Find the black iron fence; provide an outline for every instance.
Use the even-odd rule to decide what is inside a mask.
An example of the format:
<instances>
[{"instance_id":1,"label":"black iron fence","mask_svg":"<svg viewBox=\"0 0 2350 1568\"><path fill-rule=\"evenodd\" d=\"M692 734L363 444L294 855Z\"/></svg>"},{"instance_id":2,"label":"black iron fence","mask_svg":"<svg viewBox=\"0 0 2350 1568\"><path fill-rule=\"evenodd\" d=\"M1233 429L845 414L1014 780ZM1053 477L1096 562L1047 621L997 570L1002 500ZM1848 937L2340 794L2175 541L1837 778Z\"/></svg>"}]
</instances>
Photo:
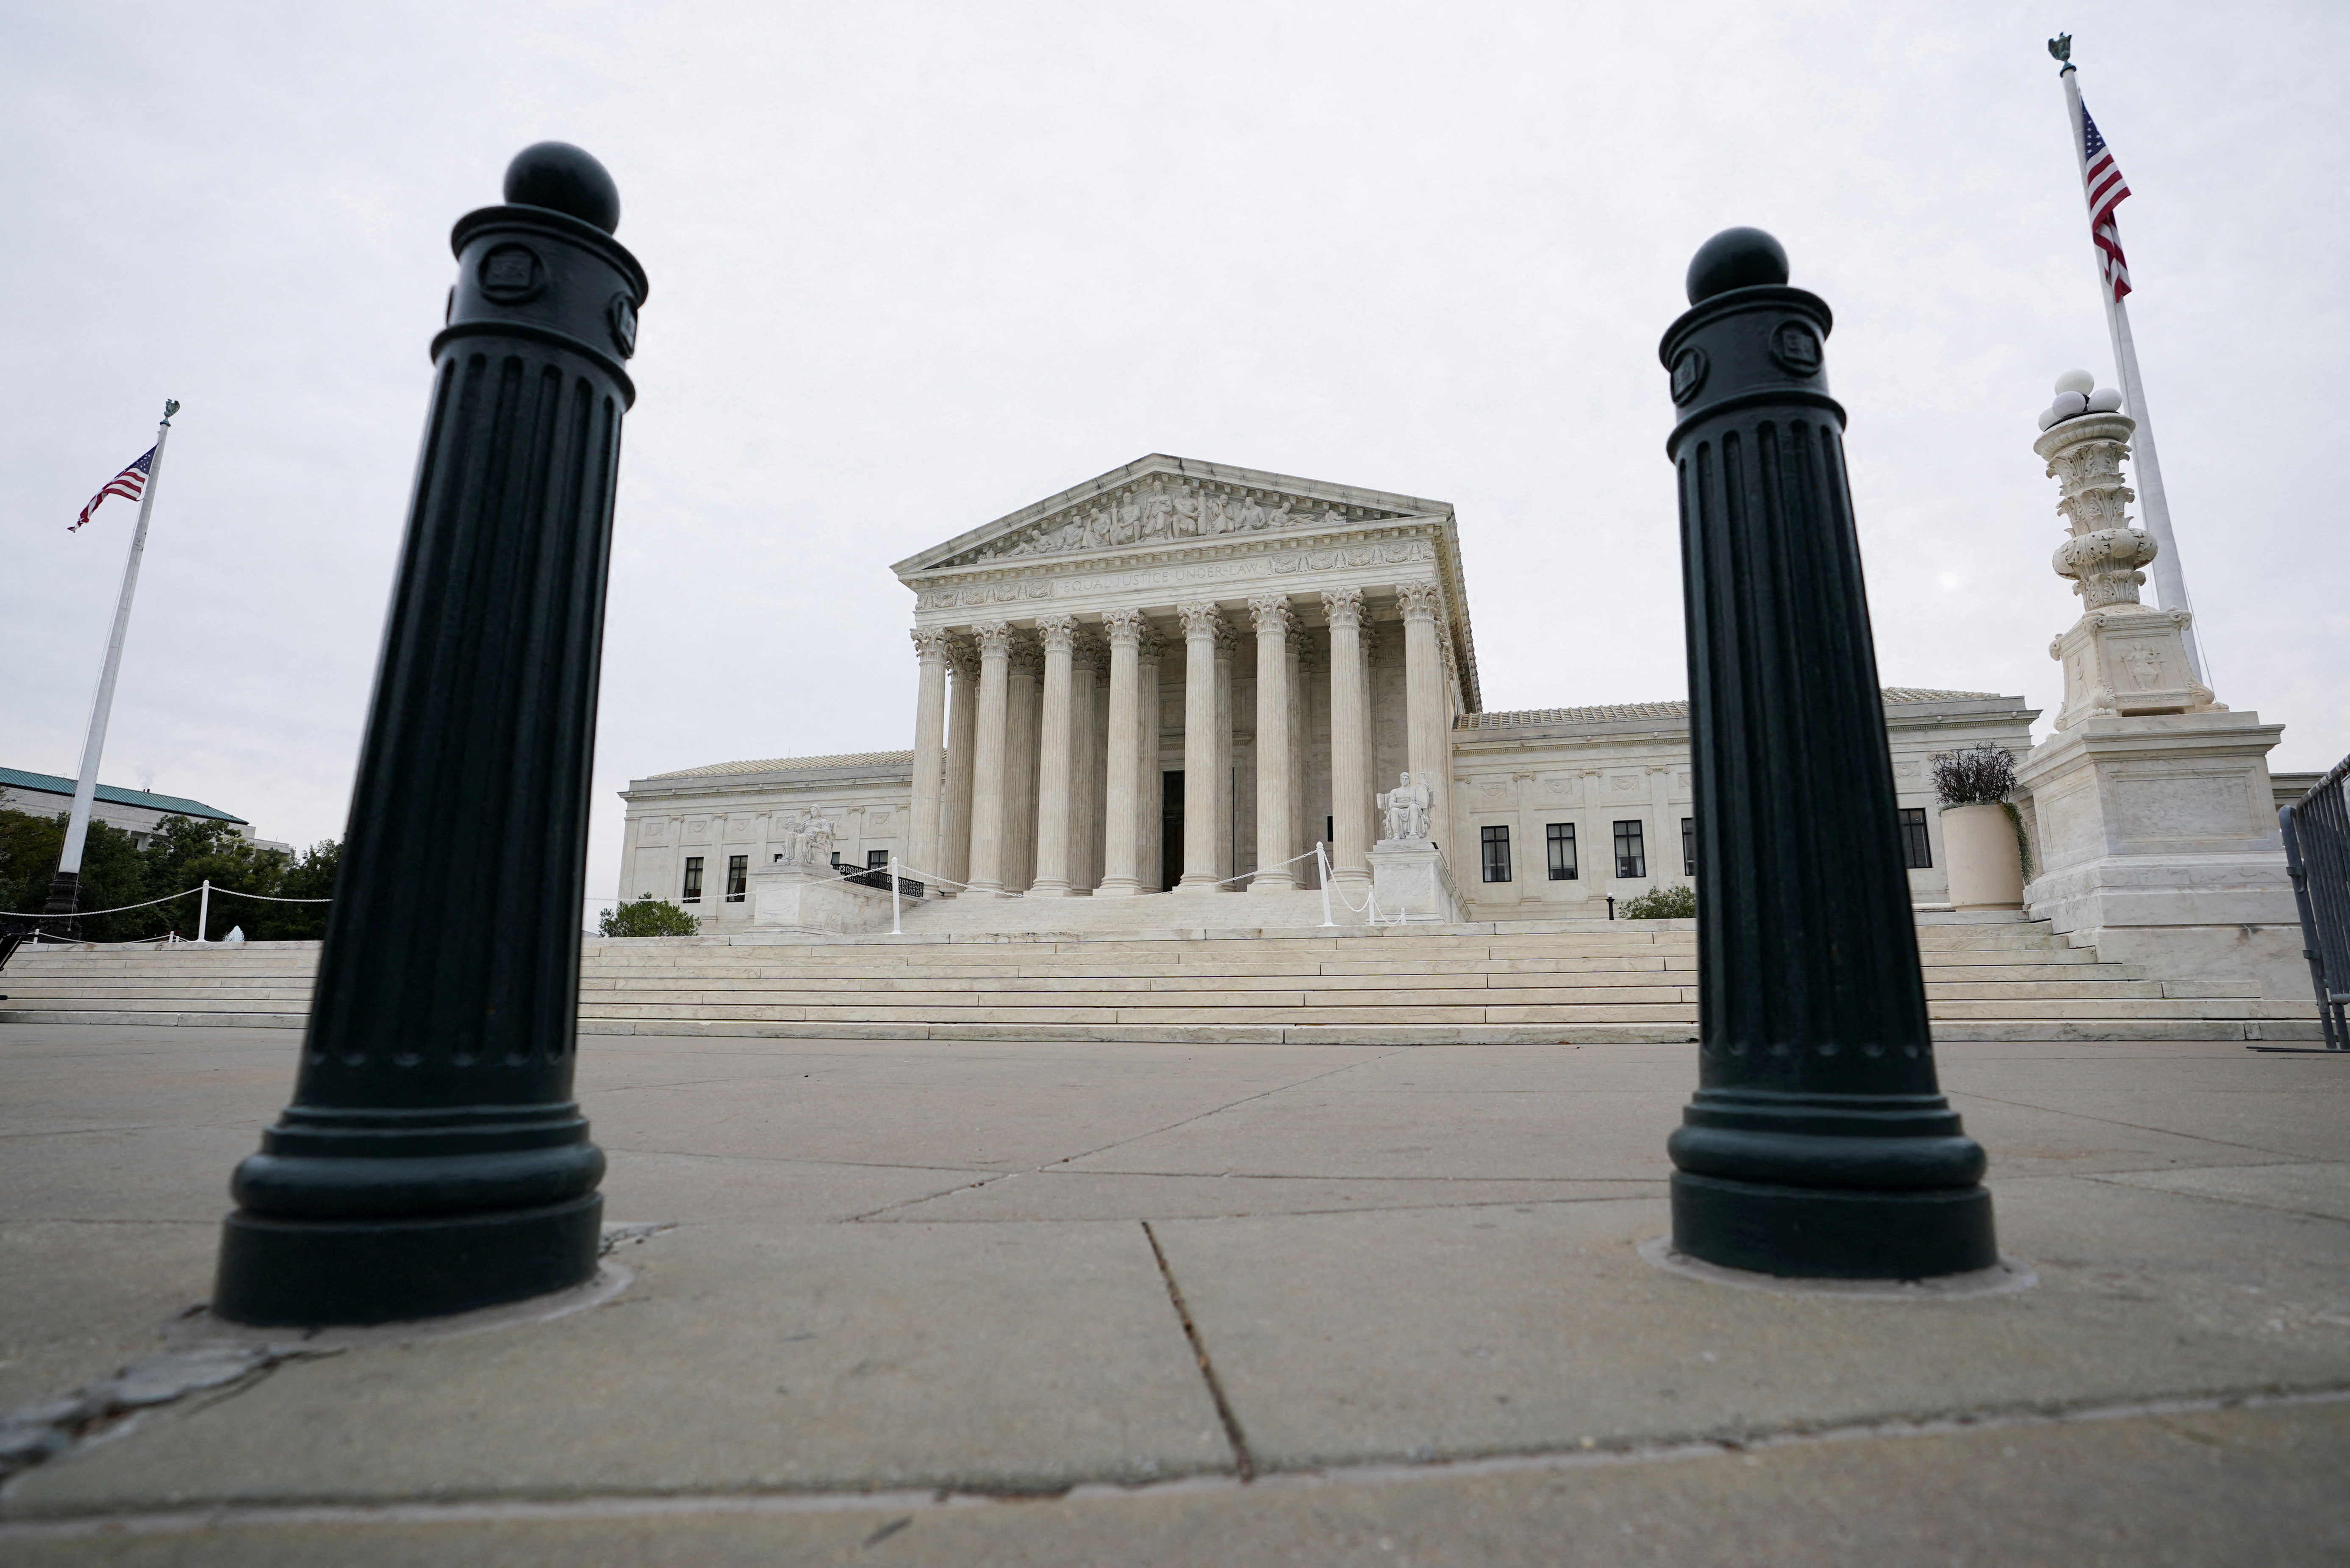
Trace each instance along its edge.
<instances>
[{"instance_id":1,"label":"black iron fence","mask_svg":"<svg viewBox=\"0 0 2350 1568\"><path fill-rule=\"evenodd\" d=\"M839 867L843 881L885 892L891 891L891 876L887 867L877 867L859 870L846 867ZM897 888L901 897L920 900L925 895L925 884L918 879L900 876L897 879Z\"/></svg>"},{"instance_id":2,"label":"black iron fence","mask_svg":"<svg viewBox=\"0 0 2350 1568\"><path fill-rule=\"evenodd\" d=\"M2288 867L2294 889L2327 1051L2350 1051L2350 804L2345 804L2345 779L2350 779L2350 759L2345 759L2300 800L2280 809L2279 815Z\"/></svg>"}]
</instances>

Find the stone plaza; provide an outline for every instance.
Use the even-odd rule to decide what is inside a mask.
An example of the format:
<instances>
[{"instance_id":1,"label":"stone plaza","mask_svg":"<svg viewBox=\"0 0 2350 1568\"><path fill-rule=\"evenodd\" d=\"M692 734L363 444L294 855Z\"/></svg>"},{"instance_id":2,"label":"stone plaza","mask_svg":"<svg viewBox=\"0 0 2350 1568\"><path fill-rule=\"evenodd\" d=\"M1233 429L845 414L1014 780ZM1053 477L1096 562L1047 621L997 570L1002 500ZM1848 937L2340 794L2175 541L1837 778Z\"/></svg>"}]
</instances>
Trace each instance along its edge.
<instances>
[{"instance_id":1,"label":"stone plaza","mask_svg":"<svg viewBox=\"0 0 2350 1568\"><path fill-rule=\"evenodd\" d=\"M2350 1088L2334 1060L2252 1054L2232 1043L1947 1045L1942 1082L1991 1156L2003 1249L2037 1278L2028 1290L1950 1301L1766 1293L1665 1273L1638 1253L1666 1231L1664 1134L1688 1088L1690 1045L1403 1046L588 1036L578 1087L604 1149L619 1295L561 1317L431 1331L244 1336L206 1350L180 1316L206 1300L226 1171L284 1088L298 1037L292 1030L1 1024L0 1038L0 1411L84 1402L97 1418L0 1493L0 1561L15 1565L766 1563L1075 1564L1874 1564L1917 1561L2130 1568L2321 1563L2350 1554Z\"/></svg>"}]
</instances>

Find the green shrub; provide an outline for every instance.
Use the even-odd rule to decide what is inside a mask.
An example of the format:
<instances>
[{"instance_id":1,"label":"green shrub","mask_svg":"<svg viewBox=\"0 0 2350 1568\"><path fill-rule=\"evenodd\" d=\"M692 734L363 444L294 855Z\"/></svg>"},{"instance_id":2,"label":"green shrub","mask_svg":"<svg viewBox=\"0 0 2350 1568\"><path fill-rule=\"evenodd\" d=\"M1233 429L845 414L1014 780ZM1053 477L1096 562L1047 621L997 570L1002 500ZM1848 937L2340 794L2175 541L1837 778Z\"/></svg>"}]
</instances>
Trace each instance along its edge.
<instances>
[{"instance_id":1,"label":"green shrub","mask_svg":"<svg viewBox=\"0 0 2350 1568\"><path fill-rule=\"evenodd\" d=\"M1664 888L1652 887L1647 892L1624 901L1618 908L1618 918L1627 919L1693 919L1698 911L1694 888L1685 886Z\"/></svg>"},{"instance_id":2,"label":"green shrub","mask_svg":"<svg viewBox=\"0 0 2350 1568\"><path fill-rule=\"evenodd\" d=\"M673 903L646 896L632 903L623 903L603 912L599 917L598 934L603 937L692 936L698 934L699 919Z\"/></svg>"}]
</instances>

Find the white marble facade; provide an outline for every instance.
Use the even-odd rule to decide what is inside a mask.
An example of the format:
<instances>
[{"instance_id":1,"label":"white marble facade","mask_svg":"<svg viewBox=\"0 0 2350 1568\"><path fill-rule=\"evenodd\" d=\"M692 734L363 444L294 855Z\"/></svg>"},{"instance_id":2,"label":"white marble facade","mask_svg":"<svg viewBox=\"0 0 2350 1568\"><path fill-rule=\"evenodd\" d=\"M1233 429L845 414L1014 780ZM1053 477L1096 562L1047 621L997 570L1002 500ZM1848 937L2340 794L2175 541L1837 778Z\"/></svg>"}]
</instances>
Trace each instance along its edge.
<instances>
[{"instance_id":1,"label":"white marble facade","mask_svg":"<svg viewBox=\"0 0 2350 1568\"><path fill-rule=\"evenodd\" d=\"M1690 799L1685 704L1483 712L1453 510L1442 503L1155 454L951 539L892 568L914 595L915 741L910 752L717 764L631 783L620 895L681 898L689 856L702 859L701 915L748 922L748 907L724 898L727 866L767 864L789 819L812 805L837 822L841 862L862 866L877 852L986 898L1276 894L1315 886L1313 860L1281 865L1326 841L1341 892L1367 882L1375 796L1408 770L1433 790L1432 830L1471 919L1601 914L1607 898L1687 882L1681 827ZM1919 901L1936 902L1945 886L1926 753L1991 738L2022 753L2034 713L2018 699L1972 692L1889 691L1887 711L1901 805L1922 812L1935 865L1911 873ZM1617 824L1639 825L1640 874L1617 876ZM1507 832L1509 880L1487 880L1486 829ZM1573 828L1575 876L1553 877L1552 826Z\"/></svg>"}]
</instances>

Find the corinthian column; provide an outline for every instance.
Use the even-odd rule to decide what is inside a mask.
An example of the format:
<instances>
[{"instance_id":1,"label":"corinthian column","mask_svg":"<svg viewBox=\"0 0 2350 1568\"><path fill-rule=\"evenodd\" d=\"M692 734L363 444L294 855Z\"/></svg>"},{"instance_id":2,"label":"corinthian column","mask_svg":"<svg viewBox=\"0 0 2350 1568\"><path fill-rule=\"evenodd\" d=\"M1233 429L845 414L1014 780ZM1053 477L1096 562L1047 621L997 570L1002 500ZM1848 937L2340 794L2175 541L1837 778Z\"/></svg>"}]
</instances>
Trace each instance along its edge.
<instances>
[{"instance_id":1,"label":"corinthian column","mask_svg":"<svg viewBox=\"0 0 2350 1568\"><path fill-rule=\"evenodd\" d=\"M1015 632L1008 665L1005 788L1006 803L1003 869L1005 892L1022 893L1033 881L1035 860L1035 805L1043 652L1034 638Z\"/></svg>"},{"instance_id":2,"label":"corinthian column","mask_svg":"<svg viewBox=\"0 0 2350 1568\"><path fill-rule=\"evenodd\" d=\"M1400 584L1397 591L1406 630L1407 765L1416 783L1431 790L1430 824L1440 834L1450 820L1448 734L1449 717L1444 701L1444 673L1437 617L1440 593L1432 583Z\"/></svg>"},{"instance_id":3,"label":"corinthian column","mask_svg":"<svg viewBox=\"0 0 2350 1568\"><path fill-rule=\"evenodd\" d=\"M1256 872L1248 889L1251 893L1275 894L1294 891L1298 885L1293 867L1281 864L1291 857L1293 793L1291 696L1289 679L1291 608L1284 594L1253 598L1249 603L1257 640L1256 715L1255 733Z\"/></svg>"},{"instance_id":4,"label":"corinthian column","mask_svg":"<svg viewBox=\"0 0 2350 1568\"><path fill-rule=\"evenodd\" d=\"M1040 617L1037 625L1044 662L1037 783L1035 876L1025 895L1034 898L1066 898L1070 893L1069 875L1073 764L1071 692L1075 618L1062 614Z\"/></svg>"},{"instance_id":5,"label":"corinthian column","mask_svg":"<svg viewBox=\"0 0 2350 1568\"><path fill-rule=\"evenodd\" d=\"M1110 651L1108 714L1107 729L1104 874L1096 897L1130 897L1141 892L1139 822L1143 793L1139 644L1145 622L1139 610L1109 611L1103 622Z\"/></svg>"},{"instance_id":6,"label":"corinthian column","mask_svg":"<svg viewBox=\"0 0 2350 1568\"><path fill-rule=\"evenodd\" d=\"M1167 891L1162 883L1164 774L1161 766L1161 677L1165 639L1146 621L1138 644L1138 739L1139 784L1138 874L1144 892Z\"/></svg>"},{"instance_id":7,"label":"corinthian column","mask_svg":"<svg viewBox=\"0 0 2350 1568\"><path fill-rule=\"evenodd\" d=\"M1106 649L1089 638L1080 638L1073 650L1071 699L1073 739L1070 873L1072 893L1092 893L1100 879L1104 783L1103 716L1100 711Z\"/></svg>"},{"instance_id":8,"label":"corinthian column","mask_svg":"<svg viewBox=\"0 0 2350 1568\"><path fill-rule=\"evenodd\" d=\"M1217 721L1218 636L1225 628L1213 603L1193 603L1180 607L1186 642L1184 833L1182 875L1176 890L1187 893L1211 893L1217 890L1217 805L1220 794L1215 776L1218 765Z\"/></svg>"},{"instance_id":9,"label":"corinthian column","mask_svg":"<svg viewBox=\"0 0 2350 1568\"><path fill-rule=\"evenodd\" d=\"M942 628L916 628L910 633L918 656L918 693L913 753L911 817L906 857L913 866L936 870L942 815L945 753L947 638Z\"/></svg>"},{"instance_id":10,"label":"corinthian column","mask_svg":"<svg viewBox=\"0 0 2350 1568\"><path fill-rule=\"evenodd\" d=\"M969 860L971 890L993 896L1003 889L1007 788L1007 751L1009 671L1012 635L1009 623L995 620L974 627L980 652L979 696L972 767L972 800Z\"/></svg>"},{"instance_id":11,"label":"corinthian column","mask_svg":"<svg viewBox=\"0 0 2350 1568\"><path fill-rule=\"evenodd\" d=\"M980 660L972 645L959 638L950 643L947 652L951 686L946 763L945 798L939 862L925 867L956 882L966 882L971 876L970 851L973 806L973 753L976 737ZM941 890L951 898L958 890L951 886Z\"/></svg>"},{"instance_id":12,"label":"corinthian column","mask_svg":"<svg viewBox=\"0 0 2350 1568\"><path fill-rule=\"evenodd\" d=\"M1367 819L1372 792L1367 765L1369 717L1367 688L1361 639L1364 617L1361 591L1348 587L1322 594L1330 629L1331 778L1333 830L1333 880L1339 887L1368 884Z\"/></svg>"}]
</instances>

